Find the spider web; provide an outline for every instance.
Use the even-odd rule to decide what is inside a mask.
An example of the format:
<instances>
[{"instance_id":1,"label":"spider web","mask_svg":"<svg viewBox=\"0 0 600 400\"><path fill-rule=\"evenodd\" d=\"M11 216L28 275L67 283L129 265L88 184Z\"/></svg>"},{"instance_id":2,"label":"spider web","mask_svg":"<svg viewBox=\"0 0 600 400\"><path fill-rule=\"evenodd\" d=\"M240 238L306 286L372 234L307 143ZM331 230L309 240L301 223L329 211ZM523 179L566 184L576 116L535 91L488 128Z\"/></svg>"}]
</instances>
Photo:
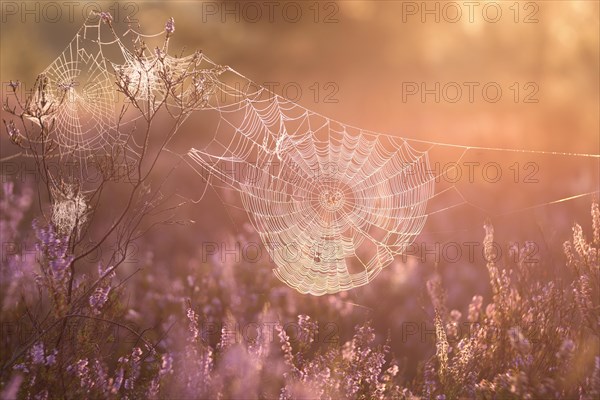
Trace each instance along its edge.
<instances>
[{"instance_id":1,"label":"spider web","mask_svg":"<svg viewBox=\"0 0 600 400\"><path fill-rule=\"evenodd\" d=\"M207 108L218 114L214 137L203 149L192 148L188 154L190 163L211 187L232 188L240 193L242 206L276 265L274 273L282 281L302 293L317 295L340 292L367 284L397 256L403 254L421 232L428 218L465 205L479 208L468 200L451 179L439 179L450 174L470 150L481 150L595 158L599 155L519 150L455 145L397 137L356 128L328 118L271 92L232 69L221 78ZM431 159L451 161L451 166L443 170L433 168Z\"/></svg>"},{"instance_id":2,"label":"spider web","mask_svg":"<svg viewBox=\"0 0 600 400\"><path fill-rule=\"evenodd\" d=\"M98 168L102 159L112 159L124 164L134 164L142 151L143 143L138 143L132 133L135 122L148 116L163 105L174 119L179 117L184 109L190 111L201 107L211 93L210 82L218 72L201 68L202 58L199 53L178 57L167 54L168 43L163 32L155 35L144 35L130 28L120 36L111 24L107 24L98 13L92 12L86 21L66 48L38 77L25 107L25 116L38 125L42 122L49 127L49 138L62 162L70 162L78 166L76 182L85 186L86 181L97 172L91 166ZM158 36L163 40L151 51L150 41ZM133 102L142 113L129 111ZM168 88L165 83L166 76L173 82ZM132 39L130 45L124 42L126 38Z\"/></svg>"},{"instance_id":3,"label":"spider web","mask_svg":"<svg viewBox=\"0 0 600 400\"><path fill-rule=\"evenodd\" d=\"M125 143L125 135L117 130L117 120L118 114L113 75L109 72L107 62L97 37L90 39L89 29L95 27L85 24L62 53L39 75L25 109L31 120L39 125L39 119L50 127L49 138L57 148L60 157L77 160L82 173L87 168L86 161L101 154L111 154Z\"/></svg>"},{"instance_id":4,"label":"spider web","mask_svg":"<svg viewBox=\"0 0 600 400\"><path fill-rule=\"evenodd\" d=\"M352 128L320 116L283 98L265 98L266 89L260 88L239 102L215 107L221 113L222 119L215 141L208 151L191 149L189 157L209 172L209 177L240 191L242 205L278 268L273 271L279 279L301 292L318 295L346 290L369 283L397 255L401 254L420 232L425 223L427 202L434 194L434 182L427 173L430 169L428 153L416 150L406 140L373 134ZM220 141L228 135L232 139L224 144Z\"/></svg>"},{"instance_id":5,"label":"spider web","mask_svg":"<svg viewBox=\"0 0 600 400\"><path fill-rule=\"evenodd\" d=\"M273 93L230 68L219 66L201 53L178 57L167 55L168 39L154 51L148 51L147 42L158 35L143 35L130 28L122 37L96 15L87 21L64 52L40 75L33 100L33 110L47 107L56 128L51 132L61 155L78 158L84 170L89 159L122 147L133 157L139 154L141 146L122 133L115 83L126 90L142 111L142 115L127 115L126 124L154 111L157 104L163 104L172 116L191 110L210 110L217 117L212 140L205 146L188 150L186 159L206 184L200 201L209 187L233 189L239 193L242 207L276 265L274 273L283 282L302 293L317 295L340 292L367 284L420 236L427 219L463 205L475 206L451 180L439 178L453 173L454 166L441 171L432 167L433 162L445 161L460 162L470 150L581 157L597 160L600 155L536 151L457 145L405 138L367 131L333 120ZM545 204L558 203L598 192L591 192L563 198ZM175 83L168 87L164 84L167 73ZM131 37L131 47L122 42L125 37Z\"/></svg>"}]
</instances>

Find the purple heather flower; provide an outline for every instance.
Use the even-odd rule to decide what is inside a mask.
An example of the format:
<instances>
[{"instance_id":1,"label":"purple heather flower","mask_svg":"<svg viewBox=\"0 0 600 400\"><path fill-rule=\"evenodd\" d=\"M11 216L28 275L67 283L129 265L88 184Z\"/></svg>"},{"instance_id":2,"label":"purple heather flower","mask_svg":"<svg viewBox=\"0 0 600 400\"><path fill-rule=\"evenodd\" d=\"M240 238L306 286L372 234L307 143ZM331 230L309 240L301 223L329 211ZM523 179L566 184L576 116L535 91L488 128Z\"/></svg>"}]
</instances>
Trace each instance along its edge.
<instances>
[{"instance_id":1,"label":"purple heather flower","mask_svg":"<svg viewBox=\"0 0 600 400\"><path fill-rule=\"evenodd\" d=\"M20 130L16 127L14 121L12 120L7 123L5 121L5 124L9 137L13 142L18 138L20 134Z\"/></svg>"},{"instance_id":2,"label":"purple heather flower","mask_svg":"<svg viewBox=\"0 0 600 400\"><path fill-rule=\"evenodd\" d=\"M29 373L29 369L27 367L24 363L19 363L21 364L15 364L13 367L14 370L16 371L20 371L24 373Z\"/></svg>"},{"instance_id":3,"label":"purple heather flower","mask_svg":"<svg viewBox=\"0 0 600 400\"><path fill-rule=\"evenodd\" d=\"M47 366L54 365L56 362L56 358L58 353L59 352L55 349L52 353L46 356L46 364Z\"/></svg>"},{"instance_id":4,"label":"purple heather flower","mask_svg":"<svg viewBox=\"0 0 600 400\"><path fill-rule=\"evenodd\" d=\"M45 364L44 347L43 343L42 342L38 342L31 347L30 353L33 364Z\"/></svg>"},{"instance_id":5,"label":"purple heather flower","mask_svg":"<svg viewBox=\"0 0 600 400\"><path fill-rule=\"evenodd\" d=\"M126 378L124 384L124 388L127 390L133 390L134 386L133 381L132 379Z\"/></svg>"},{"instance_id":6,"label":"purple heather flower","mask_svg":"<svg viewBox=\"0 0 600 400\"><path fill-rule=\"evenodd\" d=\"M174 18L172 17L166 22L165 26L165 30L169 35L173 33L175 30Z\"/></svg>"},{"instance_id":7,"label":"purple heather flower","mask_svg":"<svg viewBox=\"0 0 600 400\"><path fill-rule=\"evenodd\" d=\"M54 276L61 280L65 271L72 261L74 257L68 254L68 240L67 240L56 233L52 225L50 225L46 228L41 227L34 221L33 226L39 241L37 245L39 250L41 250L47 259L50 269Z\"/></svg>"},{"instance_id":8,"label":"purple heather flower","mask_svg":"<svg viewBox=\"0 0 600 400\"><path fill-rule=\"evenodd\" d=\"M171 372L172 371L173 359L171 355L167 353L168 354L163 354L161 360L161 365L159 373L160 376L165 375Z\"/></svg>"},{"instance_id":9,"label":"purple heather flower","mask_svg":"<svg viewBox=\"0 0 600 400\"><path fill-rule=\"evenodd\" d=\"M120 389L123 382L124 374L124 370L121 366L117 372L117 373L114 380L112 389L111 390L112 393L117 393Z\"/></svg>"},{"instance_id":10,"label":"purple heather flower","mask_svg":"<svg viewBox=\"0 0 600 400\"><path fill-rule=\"evenodd\" d=\"M89 362L88 359L81 359L74 364L67 367L67 371L73 373L79 378L81 387L84 387L90 384L90 375L89 377L90 372L88 366Z\"/></svg>"},{"instance_id":11,"label":"purple heather flower","mask_svg":"<svg viewBox=\"0 0 600 400\"><path fill-rule=\"evenodd\" d=\"M143 351L138 347L137 347L133 349L132 354L132 360L135 362L139 362L143 353Z\"/></svg>"},{"instance_id":12,"label":"purple heather flower","mask_svg":"<svg viewBox=\"0 0 600 400\"><path fill-rule=\"evenodd\" d=\"M17 89L20 85L20 81L14 81L10 80L8 84L13 90L13 91Z\"/></svg>"},{"instance_id":13,"label":"purple heather flower","mask_svg":"<svg viewBox=\"0 0 600 400\"><path fill-rule=\"evenodd\" d=\"M575 343L573 340L569 339L565 339L562 344L559 351L556 354L557 358L562 359L568 359L573 353L575 349Z\"/></svg>"},{"instance_id":14,"label":"purple heather flower","mask_svg":"<svg viewBox=\"0 0 600 400\"><path fill-rule=\"evenodd\" d=\"M108 299L108 295L110 291L110 286L104 288L100 287L96 288L95 292L89 297L89 303L92 310L95 314L99 314L101 309Z\"/></svg>"}]
</instances>

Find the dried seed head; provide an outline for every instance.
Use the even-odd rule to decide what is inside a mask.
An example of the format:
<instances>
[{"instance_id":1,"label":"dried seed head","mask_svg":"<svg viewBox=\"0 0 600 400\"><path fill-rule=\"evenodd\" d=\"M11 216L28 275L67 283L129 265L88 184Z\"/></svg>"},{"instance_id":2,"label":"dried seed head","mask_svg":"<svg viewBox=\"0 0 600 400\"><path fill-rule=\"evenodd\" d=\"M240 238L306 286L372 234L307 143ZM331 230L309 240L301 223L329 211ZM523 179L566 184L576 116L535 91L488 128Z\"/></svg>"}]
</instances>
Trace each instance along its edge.
<instances>
[{"instance_id":1,"label":"dried seed head","mask_svg":"<svg viewBox=\"0 0 600 400\"><path fill-rule=\"evenodd\" d=\"M166 31L168 36L170 36L175 30L174 18L172 17L166 22L165 27L165 31Z\"/></svg>"}]
</instances>

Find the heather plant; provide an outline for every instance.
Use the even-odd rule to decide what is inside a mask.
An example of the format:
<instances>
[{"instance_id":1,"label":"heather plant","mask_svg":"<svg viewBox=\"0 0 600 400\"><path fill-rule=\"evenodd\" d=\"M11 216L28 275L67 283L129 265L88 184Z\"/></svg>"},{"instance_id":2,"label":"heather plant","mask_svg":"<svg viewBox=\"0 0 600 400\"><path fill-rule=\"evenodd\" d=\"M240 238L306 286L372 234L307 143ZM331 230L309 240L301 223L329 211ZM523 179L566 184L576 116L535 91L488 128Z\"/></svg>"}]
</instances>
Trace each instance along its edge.
<instances>
[{"instance_id":1,"label":"heather plant","mask_svg":"<svg viewBox=\"0 0 600 400\"><path fill-rule=\"evenodd\" d=\"M159 384L160 364L155 345L144 338L143 334L120 322L128 309L120 300L126 276L116 283L118 269L127 260L133 244L148 231L162 224L175 222L173 210L161 188L165 179L155 168L167 142L193 109L203 102L205 87L198 83L184 101L178 89L184 80L201 78L196 70L172 71L161 56L150 69L120 70L114 91L123 94L128 101L123 104L115 128L105 124L95 128L101 132L115 129L125 138L111 149L101 148L82 159L81 148L66 149L67 137L72 134L82 134L79 120L67 128L61 122L66 109L77 107L78 95L72 92L77 82L61 82L55 89L45 72L38 77L33 91L22 101L17 94L18 82L11 82L13 94L4 102L4 110L14 118L4 122L10 139L20 150L20 154L37 168L36 187L38 212L33 218L35 255L24 268L19 257L12 258L3 269L3 323L13 323L30 328L30 334L19 336L21 340L3 344L2 370L3 384L11 376L21 380L20 393L25 397L56 397L67 394L78 397L138 397ZM15 196L10 182L4 186L2 205L3 211L2 226L3 240L18 247L26 242L15 233L30 203L30 195ZM152 125L159 112L166 109L168 101L177 103L180 108L167 110L173 128L162 137ZM129 66L144 63L148 50L142 41L137 41ZM93 157L102 179L92 179L85 174L88 163ZM133 349L121 346L123 332L135 337L137 346ZM167 52L169 38L174 30L174 22L169 20L161 52ZM102 13L99 17L115 36L110 13ZM162 86L162 96L144 91L153 89L150 83ZM137 131L137 125L126 122L142 120L143 132ZM135 152L127 144L134 142L142 144ZM101 254L94 261L90 261L93 254ZM30 190L25 183L21 190Z\"/></svg>"},{"instance_id":2,"label":"heather plant","mask_svg":"<svg viewBox=\"0 0 600 400\"><path fill-rule=\"evenodd\" d=\"M61 340L61 328L43 335L44 321L22 301L23 313L38 324L39 330L31 334L36 339L10 368L3 371L3 390L6 396L52 398L61 393L88 398L164 398L332 398L597 398L600 368L597 324L598 258L597 254L598 204L592 204L592 240L586 239L583 228L577 225L570 240L565 242L564 275L539 272L545 265L528 259L527 243L516 263L499 264L490 249L494 236L493 226L486 224L484 242L492 296L488 304L478 295L467 306L465 318L459 310L447 311L444 286L439 274L434 274L427 285L435 312L433 318L436 340L431 349L434 355L424 360L417 379L407 381L402 375L403 367L390 352L390 338L377 333L370 324L360 324L348 340L323 341L315 318L302 314L295 317L295 329L286 331L284 321L298 309L281 302L276 292L268 300L249 297L254 288L269 289L268 275L254 274L255 266L231 263L234 272L191 264L180 286L142 290L148 296L125 306L125 285L115 285L115 272L107 274L103 283L97 285L80 314L66 314L76 324L68 326ZM64 267L65 252L58 232L32 224L41 250L37 276L29 275L48 299L48 310L59 315L64 304L68 269ZM155 342L145 339L150 336L131 330L128 320L164 309ZM251 338L241 334L239 321L257 321L260 333ZM120 326L133 341L117 344L114 326ZM12 192L12 200L5 194L4 205L21 209L29 203L16 201ZM314 313L320 318L327 300L318 298ZM216 322L220 329L212 339L206 328ZM248 305L236 298L239 292L248 297ZM104 276L106 271L101 265L93 276ZM151 282L161 278L150 278L158 271L150 271L146 278ZM552 281L541 281L539 276L556 276ZM6 215L21 216L17 210ZM12 313L19 308L10 303Z\"/></svg>"},{"instance_id":3,"label":"heather plant","mask_svg":"<svg viewBox=\"0 0 600 400\"><path fill-rule=\"evenodd\" d=\"M389 345L374 345L375 332L368 324L357 327L351 340L342 344L338 343L325 344L315 342L316 326L309 316L299 314L296 335L292 340L279 321L267 323L274 315L267 307L261 314L261 331L255 340L239 340L237 331L230 329L236 323L230 315L223 327L218 344L213 347L202 338L199 317L192 308L188 308L189 330L184 351L176 352L173 357L174 364L184 367L169 378L170 385L169 394L184 398L278 398L282 399L303 398L324 398L328 399L347 398L400 398L406 394L398 384L398 366L389 359Z\"/></svg>"},{"instance_id":4,"label":"heather plant","mask_svg":"<svg viewBox=\"0 0 600 400\"><path fill-rule=\"evenodd\" d=\"M435 310L436 354L428 362L423 373L424 397L446 396L444 398L569 398L592 399L599 395L598 366L600 361L599 312L599 285L598 228L600 223L598 203L592 203L592 240L586 239L581 225L574 225L572 239L564 243L566 275L560 271L549 274L545 270L548 266L527 256L531 253L531 244L527 242L520 252L516 265L501 265L496 261L492 248L494 230L491 224L485 224L484 246L493 299L483 309L482 296L475 296L469 306L466 320L457 309L439 316L444 304L443 292L437 279L432 279L428 285ZM544 276L552 278L544 281L539 278Z\"/></svg>"}]
</instances>

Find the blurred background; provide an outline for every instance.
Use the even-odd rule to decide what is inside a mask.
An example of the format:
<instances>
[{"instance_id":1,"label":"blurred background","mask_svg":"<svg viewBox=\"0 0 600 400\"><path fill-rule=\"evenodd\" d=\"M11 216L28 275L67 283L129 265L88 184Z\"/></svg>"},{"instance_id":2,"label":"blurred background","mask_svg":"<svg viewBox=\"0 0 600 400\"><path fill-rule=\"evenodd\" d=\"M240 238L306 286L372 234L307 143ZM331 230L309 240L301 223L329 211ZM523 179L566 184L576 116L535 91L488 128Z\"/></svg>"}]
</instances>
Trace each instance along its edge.
<instances>
[{"instance_id":1,"label":"blurred background","mask_svg":"<svg viewBox=\"0 0 600 400\"><path fill-rule=\"evenodd\" d=\"M174 17L176 28L170 47L188 54L199 48L216 63L228 65L258 83L272 86L274 92L333 119L369 130L421 140L470 146L600 154L599 1L477 2L470 7L461 2L347 1L333 2L171 2L70 2L2 2L0 73L4 98L9 80L20 80L29 89L37 76L60 53L78 30L91 7L100 7L112 13L115 25L124 23L127 16L138 22L145 33L161 32L168 17ZM599 190L598 159L587 157L471 150L463 161L499 163L504 177L492 184L475 168L473 183L462 179L458 185L470 204L433 214L417 242L421 245L482 241L484 220L489 217L497 230L496 240L505 252L511 242L536 241L542 261L561 264L562 246L574 221L587 222L592 195L553 204L547 203ZM341 300L345 311L321 318L336 318L341 331L369 318L383 337L390 329L395 353L412 359L422 352L433 352L431 344L401 340L405 321L431 321L431 308L426 297L425 282L437 266L448 292L449 306L465 312L473 294L489 295L487 272L480 253L473 259L450 262L429 257L424 260L402 259L385 269L372 285L341 294L317 299L301 295L272 278L264 289L249 290L257 307L277 294L298 313ZM256 241L243 213L231 212L216 194L209 192L202 203L182 208L181 215L197 221L192 227L170 226L152 235L140 247L140 254L152 254L152 266L172 282L182 282L194 268L222 268L216 257L207 262L189 261L194 257L206 260L199 243L204 240L217 242ZM203 130L201 113L181 129L179 139L193 146L211 134ZM456 148L435 149L431 161L458 158ZM3 134L1 157L16 151ZM270 277L270 265L260 262L251 267ZM438 210L457 204L455 199L444 199ZM173 187L190 185L190 181L173 179ZM520 177L514 182L515 164Z\"/></svg>"}]
</instances>

